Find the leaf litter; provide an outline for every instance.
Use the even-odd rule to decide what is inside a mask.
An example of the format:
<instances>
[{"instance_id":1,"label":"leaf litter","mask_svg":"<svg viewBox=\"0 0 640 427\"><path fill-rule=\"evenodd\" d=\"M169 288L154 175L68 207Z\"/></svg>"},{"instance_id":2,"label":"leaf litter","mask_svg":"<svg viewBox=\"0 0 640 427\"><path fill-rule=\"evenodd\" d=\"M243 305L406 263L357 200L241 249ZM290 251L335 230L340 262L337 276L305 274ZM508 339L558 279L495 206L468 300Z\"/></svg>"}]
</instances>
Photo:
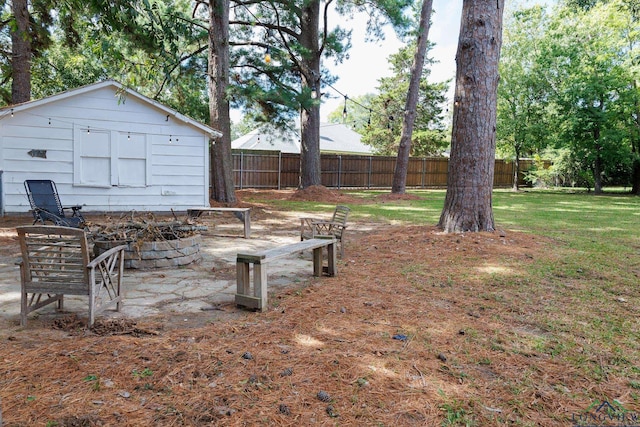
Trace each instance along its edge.
<instances>
[{"instance_id":1,"label":"leaf litter","mask_svg":"<svg viewBox=\"0 0 640 427\"><path fill-rule=\"evenodd\" d=\"M521 266L555 257L554 242L530 234L517 232L444 235L431 226L394 226L367 223L367 231L351 230L345 257L340 263L338 277L313 279L270 296L270 309L264 313L240 311L238 316L217 321L212 311L213 322L193 328L169 327L172 317L97 322L93 330L84 330L82 321L69 317L47 327L29 328L0 336L0 400L5 426L68 425L240 426L245 425L367 425L436 426L447 422L483 426L515 425L564 426L598 399L617 398L630 411L637 411L632 371L617 369L601 344L584 342L582 348L569 348L563 354L554 352L568 337L568 332L550 330L542 321L551 309L559 312L551 317L563 322L561 295L554 294L555 283L528 283ZM602 380L594 381L591 369L603 370ZM277 192L278 197L290 197L294 192ZM581 284L576 280L569 285L576 290ZM637 364L630 351L628 364ZM622 352L632 345L620 343Z\"/></svg>"}]
</instances>

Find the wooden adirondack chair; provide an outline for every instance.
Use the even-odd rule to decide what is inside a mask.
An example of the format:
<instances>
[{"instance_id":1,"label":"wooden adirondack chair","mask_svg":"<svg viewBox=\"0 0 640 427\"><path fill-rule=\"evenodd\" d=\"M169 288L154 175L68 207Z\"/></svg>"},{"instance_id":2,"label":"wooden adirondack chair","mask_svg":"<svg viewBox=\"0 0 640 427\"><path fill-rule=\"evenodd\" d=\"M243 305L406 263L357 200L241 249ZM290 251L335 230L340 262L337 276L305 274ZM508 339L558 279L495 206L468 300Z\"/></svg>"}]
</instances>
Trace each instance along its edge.
<instances>
[{"instance_id":1,"label":"wooden adirondack chair","mask_svg":"<svg viewBox=\"0 0 640 427\"><path fill-rule=\"evenodd\" d=\"M85 231L77 228L54 226L25 226L17 228L22 256L20 264L21 280L21 325L26 326L28 314L51 303L57 302L60 311L63 307L64 295L87 295L89 299L89 314L88 325L92 327L97 314L114 305L118 312L122 301L122 283L124 268L124 252L126 245L114 247L91 260Z\"/></svg>"},{"instance_id":2,"label":"wooden adirondack chair","mask_svg":"<svg viewBox=\"0 0 640 427\"><path fill-rule=\"evenodd\" d=\"M344 255L344 239L345 231L347 227L346 223L350 210L347 206L337 205L335 209L331 220L326 220L315 218L301 218L301 224L300 233L301 241L307 239L315 238L319 236L334 236L338 243L340 255L341 259Z\"/></svg>"}]
</instances>

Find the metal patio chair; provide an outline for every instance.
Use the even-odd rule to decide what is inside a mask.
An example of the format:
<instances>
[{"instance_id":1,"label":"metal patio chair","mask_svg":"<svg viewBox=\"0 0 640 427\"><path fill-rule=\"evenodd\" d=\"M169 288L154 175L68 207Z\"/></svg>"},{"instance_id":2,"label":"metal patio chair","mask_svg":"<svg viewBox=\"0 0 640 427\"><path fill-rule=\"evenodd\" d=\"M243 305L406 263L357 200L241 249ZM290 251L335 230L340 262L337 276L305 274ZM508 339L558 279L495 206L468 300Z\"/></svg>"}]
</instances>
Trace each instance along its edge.
<instances>
[{"instance_id":1,"label":"metal patio chair","mask_svg":"<svg viewBox=\"0 0 640 427\"><path fill-rule=\"evenodd\" d=\"M80 212L81 206L62 206L55 183L50 180L27 180L23 183L31 206L31 211L34 217L34 225L38 222L44 224L48 221L52 222L54 225L70 227L81 228L85 222L85 220ZM65 211L70 211L70 215L66 215Z\"/></svg>"}]
</instances>

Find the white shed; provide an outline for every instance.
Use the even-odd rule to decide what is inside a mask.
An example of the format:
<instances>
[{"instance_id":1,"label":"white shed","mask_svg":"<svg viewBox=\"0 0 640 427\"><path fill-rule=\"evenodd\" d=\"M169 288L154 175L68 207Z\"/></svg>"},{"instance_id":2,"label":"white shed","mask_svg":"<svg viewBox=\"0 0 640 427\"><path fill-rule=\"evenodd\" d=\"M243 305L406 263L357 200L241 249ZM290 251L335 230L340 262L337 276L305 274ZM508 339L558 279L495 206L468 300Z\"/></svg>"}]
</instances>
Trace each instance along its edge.
<instances>
[{"instance_id":1,"label":"white shed","mask_svg":"<svg viewBox=\"0 0 640 427\"><path fill-rule=\"evenodd\" d=\"M27 212L30 208L23 182L28 179L49 179L55 182L63 205L83 205L83 211L105 212L185 210L191 206L209 206L209 140L222 136L218 131L185 116L112 80L108 80L37 100L0 109L0 213Z\"/></svg>"}]
</instances>

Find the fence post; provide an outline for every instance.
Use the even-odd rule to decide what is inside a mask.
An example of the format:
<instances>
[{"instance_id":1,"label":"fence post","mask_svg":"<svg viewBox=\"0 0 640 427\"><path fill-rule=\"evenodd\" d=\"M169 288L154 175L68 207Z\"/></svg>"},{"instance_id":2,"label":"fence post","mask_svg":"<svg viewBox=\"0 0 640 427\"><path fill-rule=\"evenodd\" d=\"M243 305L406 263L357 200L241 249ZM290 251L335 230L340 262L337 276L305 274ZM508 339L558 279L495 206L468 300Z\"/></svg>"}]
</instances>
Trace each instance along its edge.
<instances>
[{"instance_id":1,"label":"fence post","mask_svg":"<svg viewBox=\"0 0 640 427\"><path fill-rule=\"evenodd\" d=\"M244 168L243 164L244 162L244 154L242 151L240 154L240 189L243 189L243 179L244 171L243 173Z\"/></svg>"},{"instance_id":2,"label":"fence post","mask_svg":"<svg viewBox=\"0 0 640 427\"><path fill-rule=\"evenodd\" d=\"M280 150L278 153L278 168L277 183L277 187L279 191L281 188L281 183L282 163L282 153Z\"/></svg>"},{"instance_id":3,"label":"fence post","mask_svg":"<svg viewBox=\"0 0 640 427\"><path fill-rule=\"evenodd\" d=\"M369 165L368 176L367 189L370 189L371 187L372 166L372 156L369 156Z\"/></svg>"},{"instance_id":4,"label":"fence post","mask_svg":"<svg viewBox=\"0 0 640 427\"><path fill-rule=\"evenodd\" d=\"M340 155L338 155L338 180L337 185L339 190L341 187L341 183L342 165L342 156Z\"/></svg>"}]
</instances>

